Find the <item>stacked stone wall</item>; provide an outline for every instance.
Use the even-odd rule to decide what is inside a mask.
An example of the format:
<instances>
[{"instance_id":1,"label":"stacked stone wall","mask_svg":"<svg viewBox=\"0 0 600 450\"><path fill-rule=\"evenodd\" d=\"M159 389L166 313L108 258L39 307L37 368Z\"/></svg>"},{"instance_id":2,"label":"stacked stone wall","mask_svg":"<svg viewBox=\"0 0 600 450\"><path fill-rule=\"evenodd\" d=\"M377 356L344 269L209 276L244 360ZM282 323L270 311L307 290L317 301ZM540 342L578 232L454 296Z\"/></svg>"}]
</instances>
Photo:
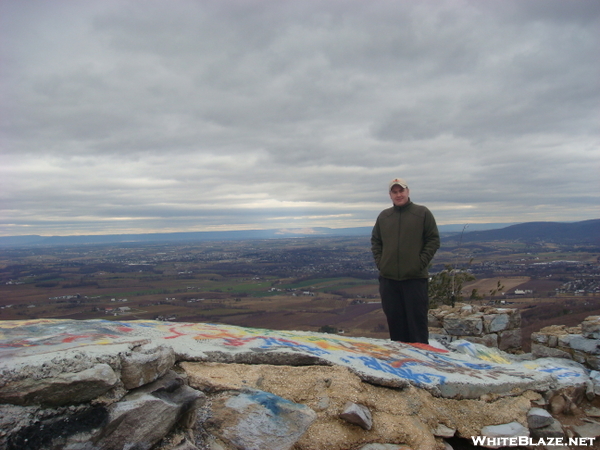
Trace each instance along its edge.
<instances>
[{"instance_id":1,"label":"stacked stone wall","mask_svg":"<svg viewBox=\"0 0 600 450\"><path fill-rule=\"evenodd\" d=\"M531 334L532 355L537 358L544 357L557 357L571 359L577 362L597 371L600 370L600 316L590 316L583 321L578 327L567 327L563 325L555 325L544 328L537 332Z\"/></svg>"},{"instance_id":2,"label":"stacked stone wall","mask_svg":"<svg viewBox=\"0 0 600 450\"><path fill-rule=\"evenodd\" d=\"M446 305L429 311L429 322L430 338L448 342L462 339L487 346L510 352L518 352L522 349L521 340L521 314L516 308L501 308L459 303L453 307Z\"/></svg>"}]
</instances>

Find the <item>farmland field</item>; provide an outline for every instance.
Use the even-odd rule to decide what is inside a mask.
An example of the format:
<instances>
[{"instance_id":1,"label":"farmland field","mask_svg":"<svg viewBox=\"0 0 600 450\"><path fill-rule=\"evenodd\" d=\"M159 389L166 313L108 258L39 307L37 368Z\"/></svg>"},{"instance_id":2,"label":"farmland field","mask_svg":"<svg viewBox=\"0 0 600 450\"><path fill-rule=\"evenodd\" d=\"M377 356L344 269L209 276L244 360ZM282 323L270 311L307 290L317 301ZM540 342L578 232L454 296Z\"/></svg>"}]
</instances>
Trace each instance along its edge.
<instances>
[{"instance_id":1,"label":"farmland field","mask_svg":"<svg viewBox=\"0 0 600 450\"><path fill-rule=\"evenodd\" d=\"M348 335L387 338L387 324L380 306L377 277L367 238L363 237L347 238L283 239L264 241L209 242L188 244L100 245L2 250L0 258L0 320L53 318L128 320L145 319L199 322L218 322L250 327L317 331L324 327L336 329ZM468 269L477 279L462 286L465 298L475 288L480 295L476 302L498 304L522 309L524 341L541 326L557 323L575 325L588 315L600 314L600 286L599 252L579 247L539 246L537 253L521 243L495 242L488 244L463 245L459 248L442 248L434 260L431 274L448 266Z\"/></svg>"}]
</instances>

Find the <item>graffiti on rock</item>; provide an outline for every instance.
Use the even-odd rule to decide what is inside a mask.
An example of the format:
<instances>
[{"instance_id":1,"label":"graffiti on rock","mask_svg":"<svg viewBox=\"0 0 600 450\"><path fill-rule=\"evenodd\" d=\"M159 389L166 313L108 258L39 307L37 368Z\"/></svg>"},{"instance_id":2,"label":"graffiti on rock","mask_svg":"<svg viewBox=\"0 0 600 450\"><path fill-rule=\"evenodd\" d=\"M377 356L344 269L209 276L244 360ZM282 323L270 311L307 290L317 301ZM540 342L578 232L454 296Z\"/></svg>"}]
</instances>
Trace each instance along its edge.
<instances>
[{"instance_id":1,"label":"graffiti on rock","mask_svg":"<svg viewBox=\"0 0 600 450\"><path fill-rule=\"evenodd\" d=\"M179 341L200 354L214 351L233 354L247 354L267 352L301 354L321 359L326 363L342 365L386 379L403 379L422 387L445 384L449 377L478 383L496 380L503 376L530 378L531 372L488 361L477 359L424 344L414 345L388 341L304 332L297 332L247 328L220 324L147 321L116 322L103 320L89 320L85 321L40 319L28 321L0 321L0 355L9 350L12 356L17 351L34 351L43 349L45 353L88 346L102 346L156 341L163 342L176 348Z\"/></svg>"}]
</instances>

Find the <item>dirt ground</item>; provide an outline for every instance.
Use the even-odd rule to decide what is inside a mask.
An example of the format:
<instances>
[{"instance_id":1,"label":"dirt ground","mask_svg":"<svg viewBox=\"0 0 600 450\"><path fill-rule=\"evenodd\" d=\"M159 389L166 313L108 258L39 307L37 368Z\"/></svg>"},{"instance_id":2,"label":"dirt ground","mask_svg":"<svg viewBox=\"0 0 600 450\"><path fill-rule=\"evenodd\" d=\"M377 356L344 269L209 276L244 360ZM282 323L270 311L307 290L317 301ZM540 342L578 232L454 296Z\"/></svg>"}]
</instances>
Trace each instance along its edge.
<instances>
[{"instance_id":1,"label":"dirt ground","mask_svg":"<svg viewBox=\"0 0 600 450\"><path fill-rule=\"evenodd\" d=\"M504 286L501 292L505 292L518 287L530 281L529 277L497 277L492 278L488 278L476 280L474 282L466 283L463 288L463 294L469 294L473 289L477 289L480 295L484 295L489 294L490 290L496 289L498 281Z\"/></svg>"}]
</instances>

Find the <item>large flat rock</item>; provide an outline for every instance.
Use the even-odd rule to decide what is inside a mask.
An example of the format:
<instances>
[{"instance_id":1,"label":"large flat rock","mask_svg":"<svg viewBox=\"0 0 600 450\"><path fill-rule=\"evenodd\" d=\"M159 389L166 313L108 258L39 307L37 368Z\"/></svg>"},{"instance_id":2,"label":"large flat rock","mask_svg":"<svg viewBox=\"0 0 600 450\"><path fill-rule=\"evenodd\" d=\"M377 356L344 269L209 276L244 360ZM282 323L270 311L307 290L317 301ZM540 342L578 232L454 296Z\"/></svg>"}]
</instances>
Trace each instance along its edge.
<instances>
[{"instance_id":1,"label":"large flat rock","mask_svg":"<svg viewBox=\"0 0 600 450\"><path fill-rule=\"evenodd\" d=\"M40 319L27 321L0 321L0 384L27 376L56 376L57 372L79 371L99 362L118 365L119 354L130 352L141 345L172 349L178 361L205 361L231 363L288 365L338 365L348 367L363 380L378 385L402 388L410 384L427 390L436 395L449 398L477 398L486 393L500 393L516 395L527 390L544 391L557 384L556 376L546 371L530 370L520 365L491 362L469 355L447 350L432 341L432 345L399 343L386 340L347 337L320 333L245 328L220 324L166 322L154 321L58 320Z\"/></svg>"}]
</instances>

